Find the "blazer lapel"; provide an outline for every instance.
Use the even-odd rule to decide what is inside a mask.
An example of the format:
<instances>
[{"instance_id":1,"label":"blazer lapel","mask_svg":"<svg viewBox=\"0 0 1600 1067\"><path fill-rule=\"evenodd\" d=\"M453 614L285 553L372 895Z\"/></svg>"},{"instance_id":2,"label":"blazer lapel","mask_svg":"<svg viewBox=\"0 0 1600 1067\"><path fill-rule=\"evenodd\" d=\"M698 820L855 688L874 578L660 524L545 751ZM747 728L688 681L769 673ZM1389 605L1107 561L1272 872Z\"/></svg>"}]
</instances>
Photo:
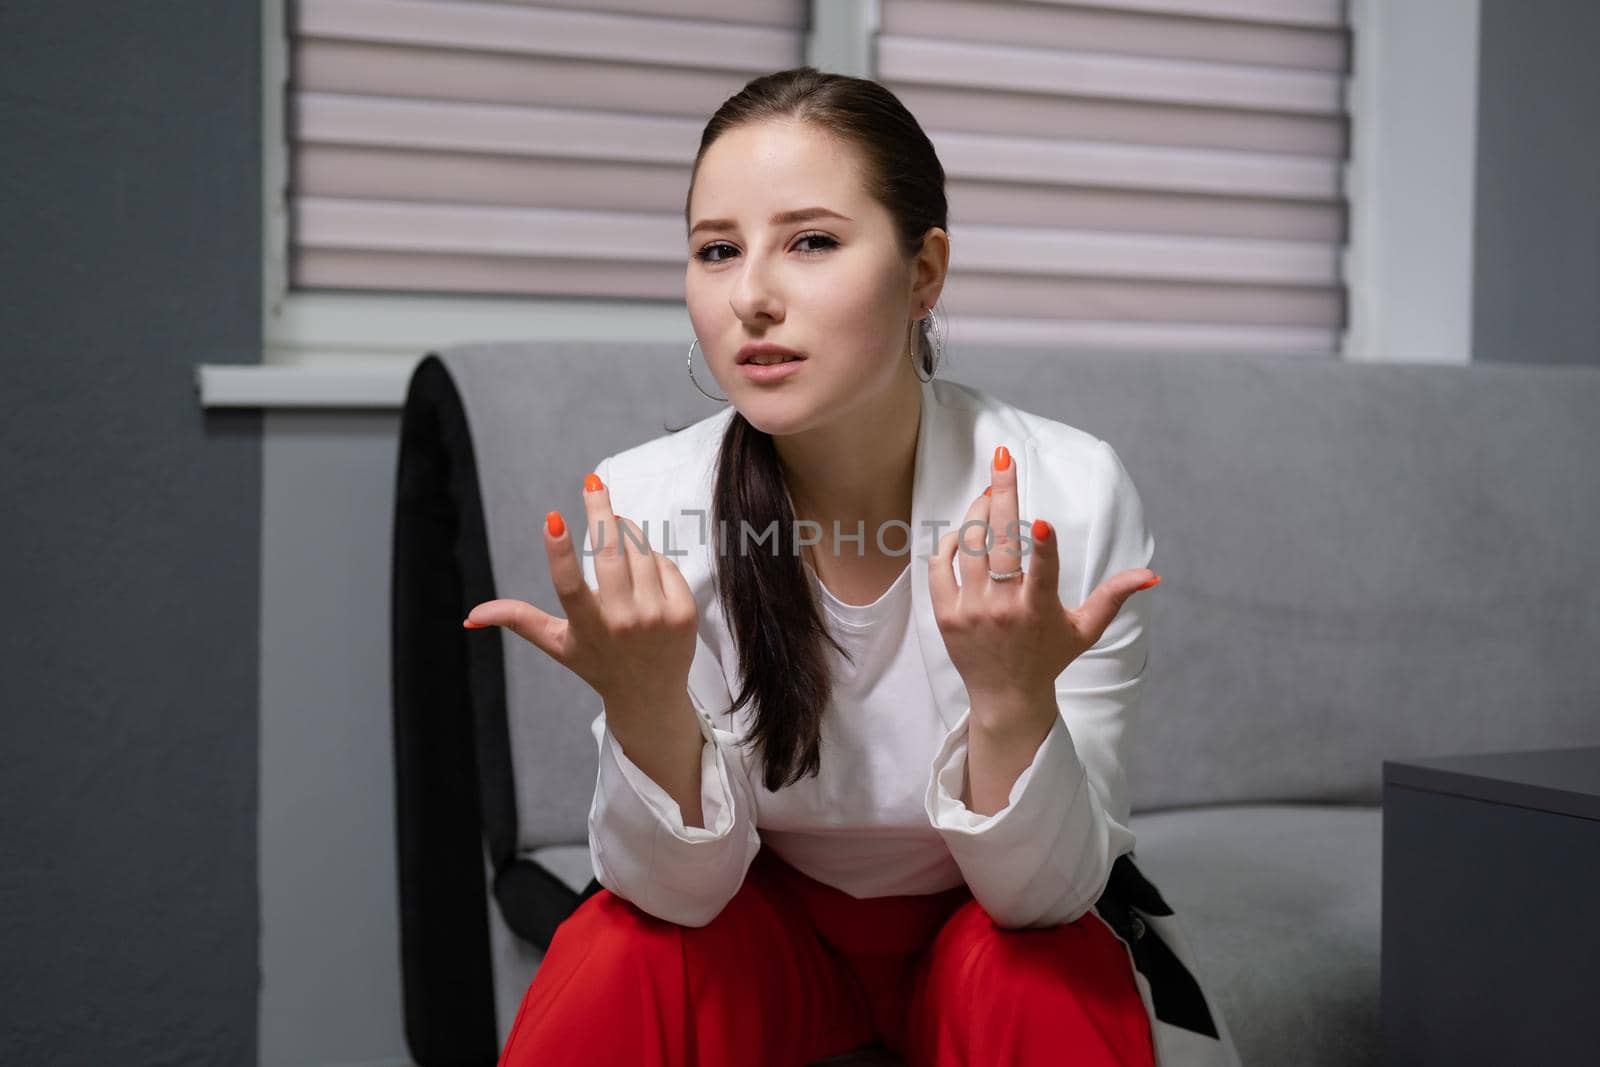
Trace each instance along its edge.
<instances>
[{"instance_id":1,"label":"blazer lapel","mask_svg":"<svg viewBox=\"0 0 1600 1067\"><path fill-rule=\"evenodd\" d=\"M987 470L979 465L971 417L941 401L942 380L921 383L922 404L916 449L912 502L912 612L920 647L938 711L947 728L953 728L971 703L959 673L950 659L933 612L928 583L929 556L936 551L940 536L958 527Z\"/></svg>"}]
</instances>

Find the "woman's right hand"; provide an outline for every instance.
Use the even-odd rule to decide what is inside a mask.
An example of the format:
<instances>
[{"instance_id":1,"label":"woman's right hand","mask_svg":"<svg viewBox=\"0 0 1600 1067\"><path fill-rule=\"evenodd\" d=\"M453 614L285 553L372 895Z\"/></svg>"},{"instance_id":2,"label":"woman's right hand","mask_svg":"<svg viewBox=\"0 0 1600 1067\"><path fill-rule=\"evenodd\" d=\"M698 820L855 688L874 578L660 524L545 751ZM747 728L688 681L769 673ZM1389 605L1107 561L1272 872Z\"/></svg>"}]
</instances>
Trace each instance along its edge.
<instances>
[{"instance_id":1,"label":"woman's right hand","mask_svg":"<svg viewBox=\"0 0 1600 1067\"><path fill-rule=\"evenodd\" d=\"M585 478L584 503L598 584L598 594L588 586L574 542L558 510L546 515L544 539L554 589L567 615L563 620L521 600L498 599L479 604L469 612L464 627L504 626L537 647L586 681L604 700L608 719L619 732L645 724L626 721L663 706L663 694L685 694L696 642L698 613L692 590L672 560L653 550L635 522L612 512L608 491L595 473Z\"/></svg>"}]
</instances>

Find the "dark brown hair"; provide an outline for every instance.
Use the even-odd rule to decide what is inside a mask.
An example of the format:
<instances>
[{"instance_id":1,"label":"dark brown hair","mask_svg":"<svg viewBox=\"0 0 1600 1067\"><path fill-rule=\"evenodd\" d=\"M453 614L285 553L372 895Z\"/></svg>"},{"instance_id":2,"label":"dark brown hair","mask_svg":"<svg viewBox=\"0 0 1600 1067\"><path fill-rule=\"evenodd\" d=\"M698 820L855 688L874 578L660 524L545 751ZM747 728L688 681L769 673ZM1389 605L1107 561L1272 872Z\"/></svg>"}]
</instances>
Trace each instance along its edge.
<instances>
[{"instance_id":1,"label":"dark brown hair","mask_svg":"<svg viewBox=\"0 0 1600 1067\"><path fill-rule=\"evenodd\" d=\"M736 710L754 701L754 724L745 741L760 750L765 788L774 791L820 769L820 725L832 691L824 641L848 656L825 627L794 542L794 515L773 439L734 411L721 441L716 468L710 529L735 532L715 553L715 587L739 653L741 685L732 708ZM854 150L867 193L885 208L894 220L902 252L908 260L919 252L929 227L948 229L944 172L931 141L896 96L877 82L802 66L757 77L723 103L705 127L691 173L690 196L705 151L721 136L738 127L775 119L810 123ZM916 356L925 378L934 370L926 315L915 332ZM776 540L758 541L775 524ZM745 544L741 524L755 535Z\"/></svg>"}]
</instances>

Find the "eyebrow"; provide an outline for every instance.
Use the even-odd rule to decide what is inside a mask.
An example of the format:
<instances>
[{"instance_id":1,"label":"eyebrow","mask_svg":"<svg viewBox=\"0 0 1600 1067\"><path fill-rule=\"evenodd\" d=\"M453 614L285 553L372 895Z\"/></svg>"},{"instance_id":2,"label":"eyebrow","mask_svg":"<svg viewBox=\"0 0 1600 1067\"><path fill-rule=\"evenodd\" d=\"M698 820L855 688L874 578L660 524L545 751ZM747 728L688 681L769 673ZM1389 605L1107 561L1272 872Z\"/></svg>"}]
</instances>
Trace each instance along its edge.
<instances>
[{"instance_id":1,"label":"eyebrow","mask_svg":"<svg viewBox=\"0 0 1600 1067\"><path fill-rule=\"evenodd\" d=\"M777 225L808 221L813 219L828 217L840 219L844 221L853 221L848 217L823 207L817 206L774 214L768 222L772 225ZM730 219L704 219L694 224L690 230L690 236L703 229L732 229L736 227L735 221Z\"/></svg>"}]
</instances>

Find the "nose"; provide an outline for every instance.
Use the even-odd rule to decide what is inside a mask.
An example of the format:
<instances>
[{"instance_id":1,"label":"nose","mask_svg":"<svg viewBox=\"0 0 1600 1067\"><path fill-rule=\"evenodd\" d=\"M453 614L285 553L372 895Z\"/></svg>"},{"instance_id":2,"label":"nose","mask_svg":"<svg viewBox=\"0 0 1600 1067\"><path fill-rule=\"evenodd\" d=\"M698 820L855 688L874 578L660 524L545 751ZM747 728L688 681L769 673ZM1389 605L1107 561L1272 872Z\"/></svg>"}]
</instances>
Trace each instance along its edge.
<instances>
[{"instance_id":1,"label":"nose","mask_svg":"<svg viewBox=\"0 0 1600 1067\"><path fill-rule=\"evenodd\" d=\"M754 257L749 257L730 294L730 306L739 319L747 324L780 322L782 318L782 304L772 283L764 268L756 263Z\"/></svg>"}]
</instances>

